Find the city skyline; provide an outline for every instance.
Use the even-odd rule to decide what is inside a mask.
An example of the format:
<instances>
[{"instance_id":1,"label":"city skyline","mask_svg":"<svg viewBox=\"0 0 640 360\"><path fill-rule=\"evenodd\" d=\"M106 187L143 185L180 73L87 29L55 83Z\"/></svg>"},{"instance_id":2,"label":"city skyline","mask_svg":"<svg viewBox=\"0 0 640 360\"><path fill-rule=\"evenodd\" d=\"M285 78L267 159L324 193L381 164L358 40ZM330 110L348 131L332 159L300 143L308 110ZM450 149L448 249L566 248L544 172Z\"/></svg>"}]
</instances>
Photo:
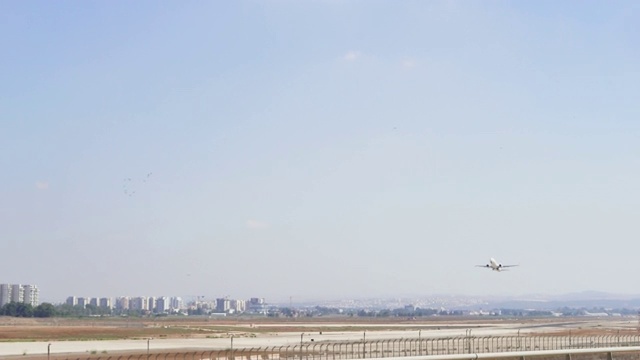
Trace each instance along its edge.
<instances>
[{"instance_id":1,"label":"city skyline","mask_svg":"<svg viewBox=\"0 0 640 360\"><path fill-rule=\"evenodd\" d=\"M69 296L63 301L39 301L39 289L37 285L0 284L0 307L11 302L27 303L35 307L43 303L51 303L55 305L67 305L89 310L89 305L100 314L126 314L130 311L151 314L158 314L162 313L173 314L181 313L187 316L187 311L202 310L212 313L242 314L246 312L265 315L270 312L279 312L283 308L311 308L326 307L334 309L394 309L407 308L463 310L468 311L488 309L499 310L528 309L550 311L565 308L574 309L604 309L609 314L617 314L613 310L621 310L627 315L640 305L640 294L615 294L592 291L555 295L531 294L527 296L504 296L498 295L486 296L434 294L428 295L407 295L401 296L320 299L297 299L296 303L291 296L288 301L265 301L265 298L253 297L246 299L233 298L229 295L208 297L201 295L185 298L181 296L108 296L104 297L88 296ZM593 316L593 313L585 312L585 316Z\"/></svg>"},{"instance_id":2,"label":"city skyline","mask_svg":"<svg viewBox=\"0 0 640 360\"><path fill-rule=\"evenodd\" d=\"M512 295L490 294L486 295L470 294L420 294L416 293L398 294L389 294L376 297L369 296L339 297L297 298L282 296L271 299L267 299L263 297L255 297L241 298L228 295L223 296L219 295L169 295L155 296L133 295L89 296L83 297L87 299L110 299L114 304L116 299L121 298L180 298L186 303L199 302L214 302L221 299L252 301L259 300L261 304L266 304L282 306L293 304L297 306L313 306L325 304L347 302L359 302L400 301L409 302L417 300L427 300L445 303L450 302L473 303L477 301L524 301L541 302L584 301L592 302L625 301L640 301L640 293L611 293L596 291L582 291L570 293L552 294L532 293L521 295ZM72 295L65 298L47 302L56 303L67 303L71 297L78 298L83 296Z\"/></svg>"},{"instance_id":3,"label":"city skyline","mask_svg":"<svg viewBox=\"0 0 640 360\"><path fill-rule=\"evenodd\" d=\"M640 196L638 97L640 80L639 3L632 1L604 2L366 1L141 2L0 2L0 78L0 164L3 170L0 180L0 273L6 281L39 284L43 299L63 299L70 294L156 294L260 296L273 300L372 297L408 294L498 295L561 294L589 290L626 294L639 292L627 277L640 272L636 226ZM493 257L519 268L499 273L476 268Z\"/></svg>"}]
</instances>

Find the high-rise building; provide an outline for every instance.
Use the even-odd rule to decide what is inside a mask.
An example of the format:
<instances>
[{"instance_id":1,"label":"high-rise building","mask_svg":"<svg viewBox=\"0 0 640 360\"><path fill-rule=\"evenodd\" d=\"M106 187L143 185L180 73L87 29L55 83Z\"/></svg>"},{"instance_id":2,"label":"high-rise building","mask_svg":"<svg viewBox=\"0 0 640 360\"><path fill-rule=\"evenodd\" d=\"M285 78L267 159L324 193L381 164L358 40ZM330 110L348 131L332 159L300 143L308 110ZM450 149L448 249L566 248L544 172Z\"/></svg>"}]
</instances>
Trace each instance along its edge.
<instances>
[{"instance_id":1,"label":"high-rise building","mask_svg":"<svg viewBox=\"0 0 640 360\"><path fill-rule=\"evenodd\" d=\"M11 287L11 295L10 300L11 302L22 303L24 300L24 294L22 285L18 284L12 284Z\"/></svg>"},{"instance_id":2,"label":"high-rise building","mask_svg":"<svg viewBox=\"0 0 640 360\"><path fill-rule=\"evenodd\" d=\"M227 313L230 308L230 303L229 299L225 298L219 298L217 299L216 300L216 312L221 313Z\"/></svg>"},{"instance_id":3,"label":"high-rise building","mask_svg":"<svg viewBox=\"0 0 640 360\"><path fill-rule=\"evenodd\" d=\"M106 298L106 297L104 298L100 298L99 302L99 306L102 308L112 309L112 299L110 298Z\"/></svg>"},{"instance_id":4,"label":"high-rise building","mask_svg":"<svg viewBox=\"0 0 640 360\"><path fill-rule=\"evenodd\" d=\"M230 308L235 312L238 313L242 313L246 311L246 301L244 300L231 300L230 304Z\"/></svg>"},{"instance_id":5,"label":"high-rise building","mask_svg":"<svg viewBox=\"0 0 640 360\"><path fill-rule=\"evenodd\" d=\"M34 307L38 305L39 305L39 290L37 286L33 285L24 285L23 289L24 291L23 297L23 301L24 303L32 305Z\"/></svg>"},{"instance_id":6,"label":"high-rise building","mask_svg":"<svg viewBox=\"0 0 640 360\"><path fill-rule=\"evenodd\" d=\"M129 310L130 306L130 301L129 297L118 297L116 300L116 309L119 310Z\"/></svg>"},{"instance_id":7,"label":"high-rise building","mask_svg":"<svg viewBox=\"0 0 640 360\"><path fill-rule=\"evenodd\" d=\"M78 303L78 298L74 296L69 296L66 300L65 304L72 306L76 306Z\"/></svg>"},{"instance_id":8,"label":"high-rise building","mask_svg":"<svg viewBox=\"0 0 640 360\"><path fill-rule=\"evenodd\" d=\"M172 310L179 310L183 308L183 302L181 297L172 297L170 301L170 306Z\"/></svg>"},{"instance_id":9,"label":"high-rise building","mask_svg":"<svg viewBox=\"0 0 640 360\"><path fill-rule=\"evenodd\" d=\"M0 306L2 306L10 302L11 300L11 286L8 284L0 284Z\"/></svg>"},{"instance_id":10,"label":"high-rise building","mask_svg":"<svg viewBox=\"0 0 640 360\"><path fill-rule=\"evenodd\" d=\"M145 311L149 309L148 304L148 298L146 297L137 297L130 299L129 306L130 310L134 310Z\"/></svg>"},{"instance_id":11,"label":"high-rise building","mask_svg":"<svg viewBox=\"0 0 640 360\"><path fill-rule=\"evenodd\" d=\"M150 311L152 312L156 312L156 298L154 297L149 297L148 300L148 306Z\"/></svg>"},{"instance_id":12,"label":"high-rise building","mask_svg":"<svg viewBox=\"0 0 640 360\"><path fill-rule=\"evenodd\" d=\"M39 291L37 285L5 284L0 284L0 306L4 305L11 302L32 304L30 305L34 306L39 305Z\"/></svg>"},{"instance_id":13,"label":"high-rise building","mask_svg":"<svg viewBox=\"0 0 640 360\"><path fill-rule=\"evenodd\" d=\"M168 312L170 308L169 300L167 297L161 296L163 297L158 297L156 300L156 308L155 312L158 313L163 313Z\"/></svg>"},{"instance_id":14,"label":"high-rise building","mask_svg":"<svg viewBox=\"0 0 640 360\"><path fill-rule=\"evenodd\" d=\"M87 308L86 307L89 303L89 298L82 297L78 297L77 300L77 305L83 308Z\"/></svg>"}]
</instances>

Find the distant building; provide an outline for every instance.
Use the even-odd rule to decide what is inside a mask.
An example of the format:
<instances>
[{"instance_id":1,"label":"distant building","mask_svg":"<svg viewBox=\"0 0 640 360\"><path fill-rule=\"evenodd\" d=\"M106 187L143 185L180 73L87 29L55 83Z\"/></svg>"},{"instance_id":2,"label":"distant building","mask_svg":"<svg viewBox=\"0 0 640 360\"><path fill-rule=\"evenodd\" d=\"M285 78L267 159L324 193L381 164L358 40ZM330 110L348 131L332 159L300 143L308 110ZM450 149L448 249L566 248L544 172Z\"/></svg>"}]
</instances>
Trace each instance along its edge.
<instances>
[{"instance_id":1,"label":"distant building","mask_svg":"<svg viewBox=\"0 0 640 360\"><path fill-rule=\"evenodd\" d=\"M414 305L410 304L409 305L405 305L404 308L405 311L413 312L417 309L416 308Z\"/></svg>"},{"instance_id":2,"label":"distant building","mask_svg":"<svg viewBox=\"0 0 640 360\"><path fill-rule=\"evenodd\" d=\"M260 305L264 305L265 303L264 298L251 298L249 301L250 306Z\"/></svg>"},{"instance_id":3,"label":"distant building","mask_svg":"<svg viewBox=\"0 0 640 360\"><path fill-rule=\"evenodd\" d=\"M8 284L0 284L0 306L2 306L10 302L11 300L11 286Z\"/></svg>"},{"instance_id":4,"label":"distant building","mask_svg":"<svg viewBox=\"0 0 640 360\"><path fill-rule=\"evenodd\" d=\"M116 299L116 303L115 305L116 309L121 311L125 311L130 309L130 299L127 297L119 297Z\"/></svg>"},{"instance_id":5,"label":"distant building","mask_svg":"<svg viewBox=\"0 0 640 360\"><path fill-rule=\"evenodd\" d=\"M129 304L129 308L132 310L145 311L149 310L148 303L148 298L146 297L135 297L130 300Z\"/></svg>"},{"instance_id":6,"label":"distant building","mask_svg":"<svg viewBox=\"0 0 640 360\"><path fill-rule=\"evenodd\" d=\"M230 307L234 312L238 313L242 313L246 311L246 301L244 300L231 300L230 303Z\"/></svg>"},{"instance_id":7,"label":"distant building","mask_svg":"<svg viewBox=\"0 0 640 360\"><path fill-rule=\"evenodd\" d=\"M99 305L99 299L97 298L92 297L90 298L89 299L89 304L95 307L98 307Z\"/></svg>"},{"instance_id":8,"label":"distant building","mask_svg":"<svg viewBox=\"0 0 640 360\"><path fill-rule=\"evenodd\" d=\"M69 296L66 300L66 302L65 302L67 305L74 306L78 305L78 298L74 296Z\"/></svg>"},{"instance_id":9,"label":"distant building","mask_svg":"<svg viewBox=\"0 0 640 360\"><path fill-rule=\"evenodd\" d=\"M87 308L86 307L89 303L89 298L82 297L78 297L77 300L77 305L83 308Z\"/></svg>"},{"instance_id":10,"label":"distant building","mask_svg":"<svg viewBox=\"0 0 640 360\"><path fill-rule=\"evenodd\" d=\"M170 300L170 306L172 310L179 310L183 308L183 302L181 297L172 297Z\"/></svg>"},{"instance_id":11,"label":"distant building","mask_svg":"<svg viewBox=\"0 0 640 360\"><path fill-rule=\"evenodd\" d=\"M264 298L251 298L247 307L247 311L252 313L259 314L265 314L268 312L268 308Z\"/></svg>"},{"instance_id":12,"label":"distant building","mask_svg":"<svg viewBox=\"0 0 640 360\"><path fill-rule=\"evenodd\" d=\"M230 309L230 300L226 298L219 298L217 299L216 300L216 312L221 313L225 313L229 311Z\"/></svg>"},{"instance_id":13,"label":"distant building","mask_svg":"<svg viewBox=\"0 0 640 360\"><path fill-rule=\"evenodd\" d=\"M39 291L37 285L6 284L0 284L0 307L11 302L32 304L30 305L34 306L39 305Z\"/></svg>"},{"instance_id":14,"label":"distant building","mask_svg":"<svg viewBox=\"0 0 640 360\"><path fill-rule=\"evenodd\" d=\"M152 312L156 312L156 306L157 308L156 302L156 298L154 297L149 297L148 300L148 306L150 311Z\"/></svg>"},{"instance_id":15,"label":"distant building","mask_svg":"<svg viewBox=\"0 0 640 360\"><path fill-rule=\"evenodd\" d=\"M22 285L18 284L15 284L11 285L11 302L22 303L24 300L24 294Z\"/></svg>"},{"instance_id":16,"label":"distant building","mask_svg":"<svg viewBox=\"0 0 640 360\"><path fill-rule=\"evenodd\" d=\"M112 309L113 307L111 298L101 298L99 302L99 307L108 309Z\"/></svg>"},{"instance_id":17,"label":"distant building","mask_svg":"<svg viewBox=\"0 0 640 360\"><path fill-rule=\"evenodd\" d=\"M164 296L156 298L156 313L165 313L169 311L170 309L170 303L168 298Z\"/></svg>"},{"instance_id":18,"label":"distant building","mask_svg":"<svg viewBox=\"0 0 640 360\"><path fill-rule=\"evenodd\" d=\"M37 286L33 285L25 285L23 288L23 301L24 303L32 305L34 307L39 305L39 290Z\"/></svg>"}]
</instances>

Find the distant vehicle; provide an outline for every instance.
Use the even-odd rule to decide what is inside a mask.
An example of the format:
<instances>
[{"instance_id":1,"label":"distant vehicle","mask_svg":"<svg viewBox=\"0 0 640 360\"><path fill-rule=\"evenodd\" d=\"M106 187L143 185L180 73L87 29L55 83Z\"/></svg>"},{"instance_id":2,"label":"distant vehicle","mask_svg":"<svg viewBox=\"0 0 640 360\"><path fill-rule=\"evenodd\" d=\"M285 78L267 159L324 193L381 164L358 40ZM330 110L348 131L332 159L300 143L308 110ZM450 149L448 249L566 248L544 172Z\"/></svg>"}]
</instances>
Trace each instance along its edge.
<instances>
[{"instance_id":1,"label":"distant vehicle","mask_svg":"<svg viewBox=\"0 0 640 360\"><path fill-rule=\"evenodd\" d=\"M518 266L519 265L504 265L498 262L493 258L491 258L489 263L485 265L476 265L476 267L481 267L490 269L498 272L507 270L506 268Z\"/></svg>"}]
</instances>

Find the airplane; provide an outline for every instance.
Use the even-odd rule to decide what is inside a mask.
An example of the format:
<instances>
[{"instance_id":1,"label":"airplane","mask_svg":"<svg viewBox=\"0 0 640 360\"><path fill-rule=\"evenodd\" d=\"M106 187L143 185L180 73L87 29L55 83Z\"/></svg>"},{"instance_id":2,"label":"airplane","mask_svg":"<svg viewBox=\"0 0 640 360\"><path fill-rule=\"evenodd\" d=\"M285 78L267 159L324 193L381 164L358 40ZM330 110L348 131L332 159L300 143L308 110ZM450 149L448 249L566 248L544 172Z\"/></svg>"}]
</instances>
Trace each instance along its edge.
<instances>
[{"instance_id":1,"label":"airplane","mask_svg":"<svg viewBox=\"0 0 640 360\"><path fill-rule=\"evenodd\" d=\"M498 272L507 270L506 268L518 266L519 265L501 265L503 264L497 262L494 258L491 258L489 264L483 265L476 265L476 267L481 267L490 269Z\"/></svg>"}]
</instances>

